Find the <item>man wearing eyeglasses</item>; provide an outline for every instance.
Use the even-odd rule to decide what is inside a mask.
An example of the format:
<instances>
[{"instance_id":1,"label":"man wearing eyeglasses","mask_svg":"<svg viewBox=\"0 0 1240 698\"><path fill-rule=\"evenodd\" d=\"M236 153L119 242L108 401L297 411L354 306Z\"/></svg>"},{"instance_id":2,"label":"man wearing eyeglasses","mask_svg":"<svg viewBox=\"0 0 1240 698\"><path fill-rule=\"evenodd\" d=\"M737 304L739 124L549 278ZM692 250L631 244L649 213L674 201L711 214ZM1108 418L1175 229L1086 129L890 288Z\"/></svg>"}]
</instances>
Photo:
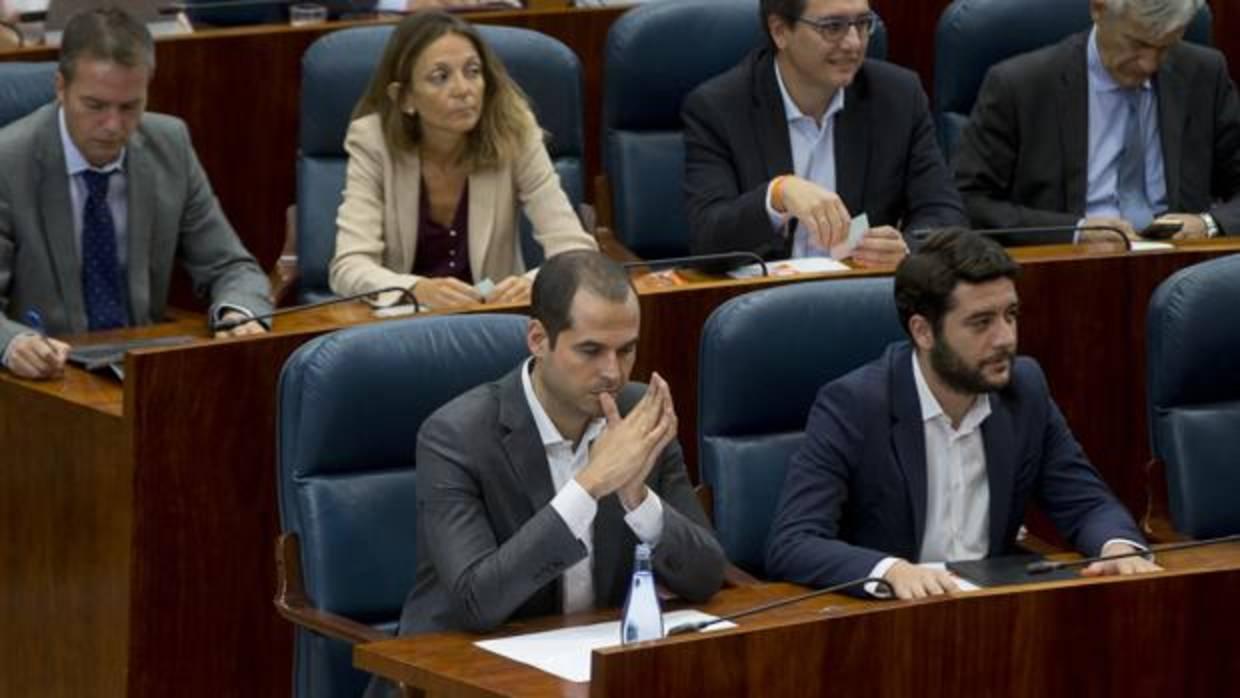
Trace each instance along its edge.
<instances>
[{"instance_id":1,"label":"man wearing eyeglasses","mask_svg":"<svg viewBox=\"0 0 1240 698\"><path fill-rule=\"evenodd\" d=\"M1115 227L1132 237L1156 219L1180 222L1179 239L1240 233L1240 103L1223 55L1214 50L1182 41L1186 28L1205 0L1088 0L1094 23L1092 30L993 66L984 81L960 145L955 177L975 227L1038 227L1042 226ZM1109 231L1080 230L1079 240L1104 239Z\"/></svg>"},{"instance_id":2,"label":"man wearing eyeglasses","mask_svg":"<svg viewBox=\"0 0 1240 698\"><path fill-rule=\"evenodd\" d=\"M691 247L695 254L744 250L769 258L821 256L846 257L863 266L894 266L909 252L901 231L964 224L963 208L936 143L928 102L915 73L864 56L877 19L866 0L761 0L760 11L770 41L731 70L703 84L688 97L683 108L686 165L685 184ZM853 251L847 245L852 218L867 215L870 226Z\"/></svg>"}]
</instances>

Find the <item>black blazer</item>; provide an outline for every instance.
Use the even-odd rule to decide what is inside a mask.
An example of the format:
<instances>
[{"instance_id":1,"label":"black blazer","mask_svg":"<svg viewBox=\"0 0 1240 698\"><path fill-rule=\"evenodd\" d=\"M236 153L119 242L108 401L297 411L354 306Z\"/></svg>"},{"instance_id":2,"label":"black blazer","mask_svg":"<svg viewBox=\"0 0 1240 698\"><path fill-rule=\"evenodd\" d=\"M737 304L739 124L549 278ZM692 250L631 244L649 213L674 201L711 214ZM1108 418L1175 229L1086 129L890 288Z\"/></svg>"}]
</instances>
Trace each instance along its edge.
<instances>
[{"instance_id":1,"label":"black blazer","mask_svg":"<svg viewBox=\"0 0 1240 698\"><path fill-rule=\"evenodd\" d=\"M774 71L774 55L770 49L758 49L736 67L696 88L687 98L682 111L686 163L685 189L691 249L695 254L741 250L752 251L765 257L787 257L789 236L771 226L765 207L766 188L773 177L794 172L785 110ZM964 210L938 147L927 99L915 73L884 62L867 59L845 93L845 108L837 117L834 134L838 193L853 216L865 212L873 226L891 225L908 232L929 227L965 225Z\"/></svg>"},{"instance_id":2,"label":"black blazer","mask_svg":"<svg viewBox=\"0 0 1240 698\"><path fill-rule=\"evenodd\" d=\"M956 180L974 227L1010 227L1072 225L1085 215L1088 169L1088 99L1087 52L1088 32L1071 36L1057 44L998 63L986 75L967 128L963 131L956 166ZM1155 78L1169 211L1192 213L1211 212L1223 232L1240 233L1240 102L1227 70L1225 58L1217 51L1182 41L1171 49Z\"/></svg>"}]
</instances>

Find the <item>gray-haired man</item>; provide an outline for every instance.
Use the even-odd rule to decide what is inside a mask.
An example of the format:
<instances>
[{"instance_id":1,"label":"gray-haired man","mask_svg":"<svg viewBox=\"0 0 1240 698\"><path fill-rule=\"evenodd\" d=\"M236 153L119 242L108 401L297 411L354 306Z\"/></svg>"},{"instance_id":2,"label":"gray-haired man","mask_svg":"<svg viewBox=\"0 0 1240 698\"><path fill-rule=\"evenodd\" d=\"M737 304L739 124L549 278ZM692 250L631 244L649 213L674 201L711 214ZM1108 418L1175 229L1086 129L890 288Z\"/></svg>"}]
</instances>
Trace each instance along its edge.
<instances>
[{"instance_id":1,"label":"gray-haired man","mask_svg":"<svg viewBox=\"0 0 1240 698\"><path fill-rule=\"evenodd\" d=\"M1174 219L1182 224L1181 238L1240 233L1240 103L1222 54L1182 40L1186 28L1205 0L1080 0L1089 3L1095 27L1052 46L999 63L987 75L960 146L956 178L972 223L978 227L1050 226L1080 224L1118 227L1132 235L1156 219Z\"/></svg>"}]
</instances>

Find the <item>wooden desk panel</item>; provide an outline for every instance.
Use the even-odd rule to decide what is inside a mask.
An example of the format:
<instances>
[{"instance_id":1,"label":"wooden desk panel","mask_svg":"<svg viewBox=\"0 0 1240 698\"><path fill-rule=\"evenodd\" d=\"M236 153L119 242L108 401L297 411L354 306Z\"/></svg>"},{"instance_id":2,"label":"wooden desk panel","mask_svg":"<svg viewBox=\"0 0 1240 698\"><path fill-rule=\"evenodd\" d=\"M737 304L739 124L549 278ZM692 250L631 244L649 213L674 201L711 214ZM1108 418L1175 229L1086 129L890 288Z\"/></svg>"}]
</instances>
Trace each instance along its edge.
<instances>
[{"instance_id":1,"label":"wooden desk panel","mask_svg":"<svg viewBox=\"0 0 1240 698\"><path fill-rule=\"evenodd\" d=\"M570 683L474 646L480 636L464 633L442 633L362 645L355 650L355 663L362 668L425 690L429 698L437 696L631 696L645 698L694 695L781 696L843 695L926 696L1214 695L1240 677L1227 639L1240 615L1240 602L1227 589L1240 581L1240 546L1233 544L1212 549L1165 554L1160 560L1170 571L1149 576L1061 582L999 588L920 601L864 601L835 594L740 620L737 628L594 652L591 684ZM774 584L724 590L702 610L720 616L802 591L792 585ZM512 623L494 637L614 619L614 612Z\"/></svg>"}]
</instances>

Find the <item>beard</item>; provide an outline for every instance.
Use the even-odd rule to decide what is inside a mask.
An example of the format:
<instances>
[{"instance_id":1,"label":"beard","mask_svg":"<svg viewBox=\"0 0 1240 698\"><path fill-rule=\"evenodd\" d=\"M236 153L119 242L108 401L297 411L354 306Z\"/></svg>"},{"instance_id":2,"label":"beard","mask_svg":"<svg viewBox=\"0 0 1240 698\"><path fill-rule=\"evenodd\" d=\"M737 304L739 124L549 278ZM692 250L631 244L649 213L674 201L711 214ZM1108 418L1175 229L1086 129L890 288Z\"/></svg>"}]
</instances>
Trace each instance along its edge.
<instances>
[{"instance_id":1,"label":"beard","mask_svg":"<svg viewBox=\"0 0 1240 698\"><path fill-rule=\"evenodd\" d=\"M1003 350L981 361L975 366L968 365L943 337L938 336L929 354L931 366L947 386L960 393L979 394L987 393L1004 388L1010 381L1011 374L1010 365L1014 358L1014 351ZM1006 378L991 380L986 377L984 370L988 365L1007 361L1009 368Z\"/></svg>"}]
</instances>

